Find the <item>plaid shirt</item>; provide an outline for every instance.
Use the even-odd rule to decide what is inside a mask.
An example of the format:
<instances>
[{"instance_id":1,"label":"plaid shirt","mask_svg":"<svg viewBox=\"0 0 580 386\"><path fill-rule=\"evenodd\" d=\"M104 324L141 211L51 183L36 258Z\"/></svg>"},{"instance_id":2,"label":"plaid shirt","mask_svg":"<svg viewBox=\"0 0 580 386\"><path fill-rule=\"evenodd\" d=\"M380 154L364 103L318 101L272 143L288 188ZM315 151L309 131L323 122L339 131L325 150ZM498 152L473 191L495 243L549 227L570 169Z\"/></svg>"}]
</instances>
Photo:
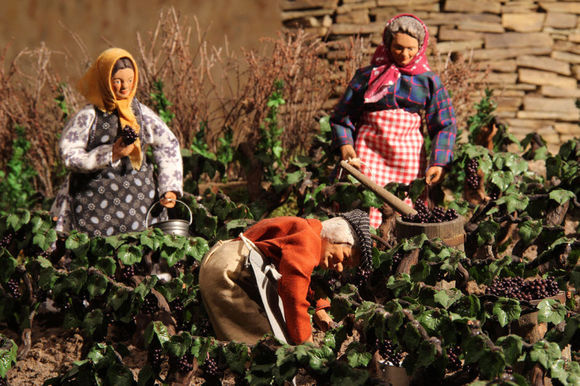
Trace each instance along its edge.
<instances>
[{"instance_id":1,"label":"plaid shirt","mask_svg":"<svg viewBox=\"0 0 580 386\"><path fill-rule=\"evenodd\" d=\"M335 107L330 119L333 136L333 142L338 146L349 144L354 145L361 114L365 111L375 111L389 109L403 109L412 113L418 113L424 109L428 133L432 140L432 150L428 166L445 166L451 162L453 157L453 150L457 130L454 110L450 98L439 77L434 72L428 72L418 75L401 75L396 84L396 94L392 92L395 88L391 86L389 91L379 102L364 104L364 94L367 88L373 65L359 69L355 74L342 98Z\"/></svg>"}]
</instances>

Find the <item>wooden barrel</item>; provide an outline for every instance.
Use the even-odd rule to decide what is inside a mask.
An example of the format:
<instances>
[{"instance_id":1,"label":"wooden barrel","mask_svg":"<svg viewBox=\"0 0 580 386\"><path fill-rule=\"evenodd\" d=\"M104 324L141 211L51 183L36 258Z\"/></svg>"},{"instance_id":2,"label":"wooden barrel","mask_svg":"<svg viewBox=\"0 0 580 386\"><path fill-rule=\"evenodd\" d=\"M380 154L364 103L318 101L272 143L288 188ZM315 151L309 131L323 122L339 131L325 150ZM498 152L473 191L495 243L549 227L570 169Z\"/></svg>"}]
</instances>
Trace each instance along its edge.
<instances>
[{"instance_id":1,"label":"wooden barrel","mask_svg":"<svg viewBox=\"0 0 580 386\"><path fill-rule=\"evenodd\" d=\"M464 246L466 235L464 230L465 218L459 215L455 220L439 223L415 223L403 221L401 217L397 215L396 219L395 230L395 234L398 240L409 238L424 233L430 239L441 238L445 245L464 251Z\"/></svg>"}]
</instances>

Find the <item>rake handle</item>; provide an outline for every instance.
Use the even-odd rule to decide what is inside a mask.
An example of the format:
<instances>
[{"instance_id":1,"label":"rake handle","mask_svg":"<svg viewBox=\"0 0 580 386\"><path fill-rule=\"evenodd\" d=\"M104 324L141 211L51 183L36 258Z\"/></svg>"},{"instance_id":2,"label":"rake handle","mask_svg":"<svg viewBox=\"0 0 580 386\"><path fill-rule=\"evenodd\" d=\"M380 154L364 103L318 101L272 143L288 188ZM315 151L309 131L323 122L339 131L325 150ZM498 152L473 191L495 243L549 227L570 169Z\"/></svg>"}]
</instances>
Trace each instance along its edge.
<instances>
[{"instance_id":1,"label":"rake handle","mask_svg":"<svg viewBox=\"0 0 580 386\"><path fill-rule=\"evenodd\" d=\"M368 177L351 165L346 160L342 160L339 165L348 172L360 182L382 199L385 202L391 206L398 212L403 215L413 215L417 214L416 210L414 209L403 201L374 182Z\"/></svg>"}]
</instances>

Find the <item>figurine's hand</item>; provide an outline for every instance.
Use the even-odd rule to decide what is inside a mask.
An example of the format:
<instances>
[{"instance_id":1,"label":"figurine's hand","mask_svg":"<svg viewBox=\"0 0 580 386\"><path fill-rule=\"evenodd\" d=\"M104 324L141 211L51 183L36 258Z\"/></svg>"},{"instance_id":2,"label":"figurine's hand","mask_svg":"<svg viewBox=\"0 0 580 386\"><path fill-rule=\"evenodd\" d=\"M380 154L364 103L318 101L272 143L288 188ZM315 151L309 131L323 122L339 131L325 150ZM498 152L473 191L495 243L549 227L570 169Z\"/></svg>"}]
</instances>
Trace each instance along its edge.
<instances>
[{"instance_id":1,"label":"figurine's hand","mask_svg":"<svg viewBox=\"0 0 580 386\"><path fill-rule=\"evenodd\" d=\"M135 146L135 144L126 145L123 141L122 137L119 137L113 145L112 156L112 161L115 162L120 159L127 156L134 150Z\"/></svg>"},{"instance_id":2,"label":"figurine's hand","mask_svg":"<svg viewBox=\"0 0 580 386\"><path fill-rule=\"evenodd\" d=\"M426 173L426 181L427 185L432 186L430 185L441 183L442 179L445 174L445 170L443 167L439 166L430 166Z\"/></svg>"},{"instance_id":3,"label":"figurine's hand","mask_svg":"<svg viewBox=\"0 0 580 386\"><path fill-rule=\"evenodd\" d=\"M320 330L325 331L326 331L337 326L337 323L332 320L332 319L324 309L315 312L314 316L313 314L313 319L316 325Z\"/></svg>"},{"instance_id":4,"label":"figurine's hand","mask_svg":"<svg viewBox=\"0 0 580 386\"><path fill-rule=\"evenodd\" d=\"M161 205L168 208L174 208L177 197L176 193L168 190L160 200Z\"/></svg>"},{"instance_id":5,"label":"figurine's hand","mask_svg":"<svg viewBox=\"0 0 580 386\"><path fill-rule=\"evenodd\" d=\"M347 160L353 166L358 169L360 169L360 161L357 157L356 151L352 145L342 145L340 148L341 155L341 159L343 160Z\"/></svg>"}]
</instances>

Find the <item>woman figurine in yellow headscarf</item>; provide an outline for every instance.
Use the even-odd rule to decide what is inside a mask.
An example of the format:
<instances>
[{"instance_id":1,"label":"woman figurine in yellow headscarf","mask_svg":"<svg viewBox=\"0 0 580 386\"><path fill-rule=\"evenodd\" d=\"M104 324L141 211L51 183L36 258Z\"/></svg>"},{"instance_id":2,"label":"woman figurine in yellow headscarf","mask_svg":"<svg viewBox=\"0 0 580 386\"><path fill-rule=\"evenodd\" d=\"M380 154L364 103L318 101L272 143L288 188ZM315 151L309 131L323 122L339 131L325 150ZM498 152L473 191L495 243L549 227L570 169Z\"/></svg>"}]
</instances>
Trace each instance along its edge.
<instances>
[{"instance_id":1,"label":"woman figurine in yellow headscarf","mask_svg":"<svg viewBox=\"0 0 580 386\"><path fill-rule=\"evenodd\" d=\"M121 48L110 48L101 54L78 83L78 89L90 104L85 106L67 122L60 140L60 152L65 165L71 172L55 200L52 211L57 218L57 231L66 232L72 228L87 233L91 236L105 236L132 231L139 231L145 228L146 214L153 203L160 197L160 203L166 207L174 207L176 198L182 195L183 170L179 142L171 131L158 115L134 98L138 82L138 68L131 54ZM155 177L153 168L144 156L146 144L152 146L154 159L158 167Z\"/></svg>"}]
</instances>

